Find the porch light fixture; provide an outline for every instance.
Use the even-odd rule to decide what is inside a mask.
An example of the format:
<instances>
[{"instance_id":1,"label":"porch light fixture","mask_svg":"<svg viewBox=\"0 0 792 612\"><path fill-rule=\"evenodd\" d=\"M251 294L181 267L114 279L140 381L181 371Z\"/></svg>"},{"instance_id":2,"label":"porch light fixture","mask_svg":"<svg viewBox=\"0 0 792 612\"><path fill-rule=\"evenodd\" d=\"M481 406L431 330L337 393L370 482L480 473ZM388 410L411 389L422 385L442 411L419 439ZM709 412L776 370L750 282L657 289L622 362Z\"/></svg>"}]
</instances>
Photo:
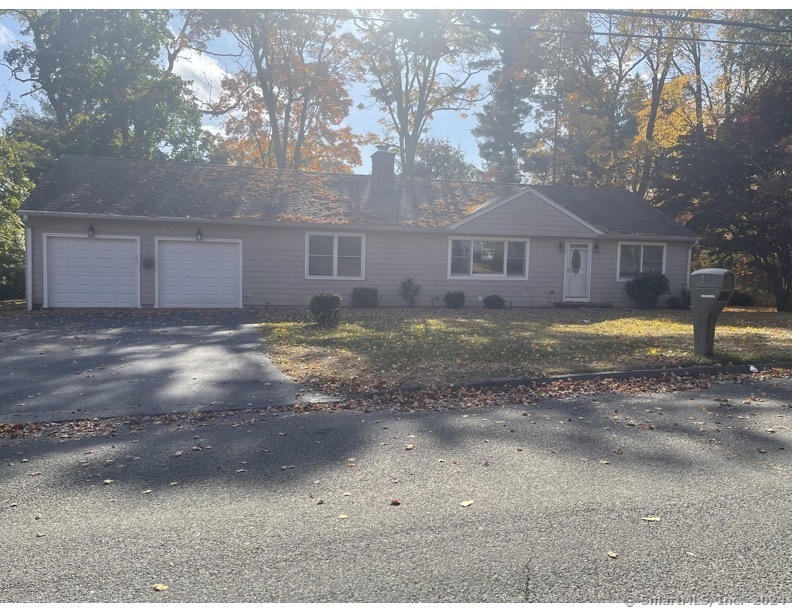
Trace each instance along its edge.
<instances>
[{"instance_id":1,"label":"porch light fixture","mask_svg":"<svg viewBox=\"0 0 792 612\"><path fill-rule=\"evenodd\" d=\"M563 242L559 242L558 249L559 247L559 252L563 253L565 249L564 248L564 244Z\"/></svg>"},{"instance_id":2,"label":"porch light fixture","mask_svg":"<svg viewBox=\"0 0 792 612\"><path fill-rule=\"evenodd\" d=\"M598 254L599 252L600 254L600 247L597 241L594 245L594 252Z\"/></svg>"},{"instance_id":3,"label":"porch light fixture","mask_svg":"<svg viewBox=\"0 0 792 612\"><path fill-rule=\"evenodd\" d=\"M93 225L91 224L90 223L87 231L87 235L90 237L94 237L95 235L95 230Z\"/></svg>"},{"instance_id":4,"label":"porch light fixture","mask_svg":"<svg viewBox=\"0 0 792 612\"><path fill-rule=\"evenodd\" d=\"M201 229L199 228L196 234L196 240L198 241L202 241L203 239L203 235Z\"/></svg>"}]
</instances>

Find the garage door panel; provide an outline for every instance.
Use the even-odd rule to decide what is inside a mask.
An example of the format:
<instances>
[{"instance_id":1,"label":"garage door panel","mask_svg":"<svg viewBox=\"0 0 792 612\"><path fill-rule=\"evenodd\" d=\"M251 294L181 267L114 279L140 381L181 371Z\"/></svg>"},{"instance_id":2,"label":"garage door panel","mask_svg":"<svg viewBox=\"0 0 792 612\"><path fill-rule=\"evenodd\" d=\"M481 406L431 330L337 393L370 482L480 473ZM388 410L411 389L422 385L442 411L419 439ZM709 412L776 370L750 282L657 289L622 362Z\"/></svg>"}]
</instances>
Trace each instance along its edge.
<instances>
[{"instance_id":1,"label":"garage door panel","mask_svg":"<svg viewBox=\"0 0 792 612\"><path fill-rule=\"evenodd\" d=\"M237 242L189 241L168 240L162 239L158 241L158 307L171 307L235 308L241 306L240 268L241 264L241 244Z\"/></svg>"},{"instance_id":2,"label":"garage door panel","mask_svg":"<svg viewBox=\"0 0 792 612\"><path fill-rule=\"evenodd\" d=\"M138 243L136 239L120 238L102 238L46 236L47 258L47 307L139 307L138 288Z\"/></svg>"}]
</instances>

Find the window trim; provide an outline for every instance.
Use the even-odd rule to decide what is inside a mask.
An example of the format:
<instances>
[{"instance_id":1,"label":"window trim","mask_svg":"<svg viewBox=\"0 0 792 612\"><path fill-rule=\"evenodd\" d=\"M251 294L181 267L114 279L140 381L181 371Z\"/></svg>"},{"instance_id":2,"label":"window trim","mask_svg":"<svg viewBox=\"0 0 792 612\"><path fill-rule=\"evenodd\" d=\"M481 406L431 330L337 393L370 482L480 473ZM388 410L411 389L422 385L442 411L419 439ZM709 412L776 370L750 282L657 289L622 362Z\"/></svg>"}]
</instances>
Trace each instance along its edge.
<instances>
[{"instance_id":1,"label":"window trim","mask_svg":"<svg viewBox=\"0 0 792 612\"><path fill-rule=\"evenodd\" d=\"M661 273L665 275L667 252L667 243L632 241L619 241L617 249L616 276L617 282L627 282L635 278L634 276L625 277L621 276L621 253L622 246L641 246L641 253L639 267L640 267L639 274L643 272L644 251L644 247L648 246L653 247L662 247L662 252Z\"/></svg>"},{"instance_id":2,"label":"window trim","mask_svg":"<svg viewBox=\"0 0 792 612\"><path fill-rule=\"evenodd\" d=\"M502 280L506 281L510 280L523 281L529 278L529 267L530 239L517 237L491 237L469 236L449 236L447 252L447 280ZM477 241L486 242L500 242L504 244L504 272L501 274L473 274L472 269L472 248L471 251L471 272L465 275L459 274L452 274L452 264L453 242L463 240L473 242ZM519 243L525 244L524 273L521 275L508 275L508 242Z\"/></svg>"},{"instance_id":3,"label":"window trim","mask_svg":"<svg viewBox=\"0 0 792 612\"><path fill-rule=\"evenodd\" d=\"M305 245L304 278L307 280L365 280L365 268L366 238L365 234L359 233L335 232L306 232L305 237ZM309 275L310 257L310 240L312 236L329 236L333 238L333 275ZM361 272L360 276L338 276L338 244L339 238L360 238L361 242L360 261L361 259Z\"/></svg>"}]
</instances>

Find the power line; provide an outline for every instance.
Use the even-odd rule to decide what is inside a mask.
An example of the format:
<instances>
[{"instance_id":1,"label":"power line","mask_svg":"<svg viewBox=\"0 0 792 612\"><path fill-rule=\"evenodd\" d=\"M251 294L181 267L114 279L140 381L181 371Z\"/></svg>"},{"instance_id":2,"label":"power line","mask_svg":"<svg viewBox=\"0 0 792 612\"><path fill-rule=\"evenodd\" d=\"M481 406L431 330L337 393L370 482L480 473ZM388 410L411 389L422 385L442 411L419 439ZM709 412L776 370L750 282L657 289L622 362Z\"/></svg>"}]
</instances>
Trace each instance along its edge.
<instances>
[{"instance_id":1,"label":"power line","mask_svg":"<svg viewBox=\"0 0 792 612\"><path fill-rule=\"evenodd\" d=\"M698 23L710 25L720 25L732 27L759 29L769 32L787 34L792 34L792 29L786 28L781 28L753 22L707 18L703 18L680 15L671 15L663 13L651 13L640 11L612 10L583 9L570 9L576 12L584 12L590 14L599 14L617 16L623 16L656 19L679 22Z\"/></svg>"}]
</instances>

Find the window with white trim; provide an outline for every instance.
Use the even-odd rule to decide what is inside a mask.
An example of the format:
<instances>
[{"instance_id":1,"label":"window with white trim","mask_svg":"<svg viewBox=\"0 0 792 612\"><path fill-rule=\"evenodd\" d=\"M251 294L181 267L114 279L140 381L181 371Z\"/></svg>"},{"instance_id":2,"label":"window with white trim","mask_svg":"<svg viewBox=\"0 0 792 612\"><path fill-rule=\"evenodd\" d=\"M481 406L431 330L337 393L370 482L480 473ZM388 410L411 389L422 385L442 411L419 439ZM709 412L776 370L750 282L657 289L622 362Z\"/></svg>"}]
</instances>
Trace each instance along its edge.
<instances>
[{"instance_id":1,"label":"window with white trim","mask_svg":"<svg viewBox=\"0 0 792 612\"><path fill-rule=\"evenodd\" d=\"M349 278L362 279L364 267L364 246L365 240L363 235L322 233L306 234L306 278Z\"/></svg>"},{"instance_id":2,"label":"window with white trim","mask_svg":"<svg viewBox=\"0 0 792 612\"><path fill-rule=\"evenodd\" d=\"M619 248L618 275L618 280L628 280L634 278L639 274L645 272L651 272L664 273L664 267L665 245L659 244L629 243L620 243Z\"/></svg>"},{"instance_id":3,"label":"window with white trim","mask_svg":"<svg viewBox=\"0 0 792 612\"><path fill-rule=\"evenodd\" d=\"M528 241L522 240L466 239L450 239L449 268L449 277L482 277L525 278L527 274Z\"/></svg>"}]
</instances>

